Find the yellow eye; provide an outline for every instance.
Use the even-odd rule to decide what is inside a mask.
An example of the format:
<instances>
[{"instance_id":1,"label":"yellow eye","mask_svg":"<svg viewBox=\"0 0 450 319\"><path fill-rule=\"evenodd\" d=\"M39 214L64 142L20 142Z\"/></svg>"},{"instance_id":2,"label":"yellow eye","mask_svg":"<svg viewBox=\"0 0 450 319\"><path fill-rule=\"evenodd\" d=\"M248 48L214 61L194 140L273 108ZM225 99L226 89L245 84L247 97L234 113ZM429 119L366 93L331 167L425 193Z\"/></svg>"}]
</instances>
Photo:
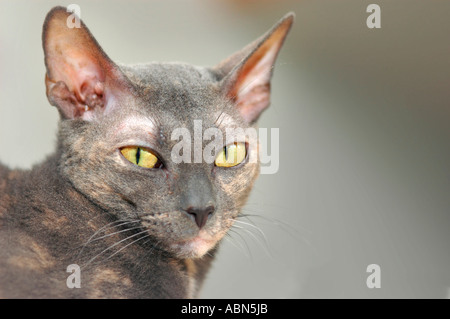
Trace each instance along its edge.
<instances>
[{"instance_id":1,"label":"yellow eye","mask_svg":"<svg viewBox=\"0 0 450 319\"><path fill-rule=\"evenodd\" d=\"M234 143L224 147L222 151L217 156L215 161L215 165L219 167L232 167L237 165L244 161L246 157L246 147L245 143Z\"/></svg>"},{"instance_id":2,"label":"yellow eye","mask_svg":"<svg viewBox=\"0 0 450 319\"><path fill-rule=\"evenodd\" d=\"M133 146L129 147L125 147L120 150L123 156L130 162L138 166L145 168L157 168L161 166L159 159L147 149L140 147Z\"/></svg>"}]
</instances>

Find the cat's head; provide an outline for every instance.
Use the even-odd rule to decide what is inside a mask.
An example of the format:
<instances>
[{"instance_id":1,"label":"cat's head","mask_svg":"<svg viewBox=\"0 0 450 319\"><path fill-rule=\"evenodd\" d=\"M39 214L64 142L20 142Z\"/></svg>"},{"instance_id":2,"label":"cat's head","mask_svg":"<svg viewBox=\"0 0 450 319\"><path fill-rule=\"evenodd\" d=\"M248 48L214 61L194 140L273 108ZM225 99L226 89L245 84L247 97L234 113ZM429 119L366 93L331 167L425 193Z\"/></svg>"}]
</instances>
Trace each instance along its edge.
<instances>
[{"instance_id":1,"label":"cat's head","mask_svg":"<svg viewBox=\"0 0 450 319\"><path fill-rule=\"evenodd\" d=\"M234 142L226 144L228 128L255 128L260 113L269 106L272 69L279 51L293 21L293 14L288 14L267 33L213 68L198 67L179 63L154 63L139 65L119 65L110 60L82 22L77 26L67 22L74 17L61 6L49 12L44 24L43 45L45 54L47 95L50 103L58 108L61 116L59 133L60 173L72 183L74 187L97 205L124 220L139 220L140 225L165 250L180 258L201 256L214 247L230 228L246 201L260 168L257 160L258 142L238 133Z\"/></svg>"}]
</instances>

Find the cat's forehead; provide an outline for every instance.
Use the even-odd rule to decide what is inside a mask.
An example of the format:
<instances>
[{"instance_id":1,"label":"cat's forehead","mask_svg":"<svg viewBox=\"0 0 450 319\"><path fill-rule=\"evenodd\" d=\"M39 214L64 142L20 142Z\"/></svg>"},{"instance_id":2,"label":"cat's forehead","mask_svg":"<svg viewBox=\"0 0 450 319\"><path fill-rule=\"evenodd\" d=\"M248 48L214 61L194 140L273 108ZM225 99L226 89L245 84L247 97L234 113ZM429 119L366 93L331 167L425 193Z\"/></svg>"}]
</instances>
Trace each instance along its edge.
<instances>
[{"instance_id":1,"label":"cat's forehead","mask_svg":"<svg viewBox=\"0 0 450 319\"><path fill-rule=\"evenodd\" d=\"M151 121L169 126L177 127L181 126L188 127L192 126L196 120L201 120L206 127L222 125L234 125L242 124L239 115L219 89L219 82L215 74L207 68L180 63L152 63L120 67L130 80L140 101L134 105L135 110L146 117Z\"/></svg>"},{"instance_id":2,"label":"cat's forehead","mask_svg":"<svg viewBox=\"0 0 450 319\"><path fill-rule=\"evenodd\" d=\"M119 64L120 68L125 72L127 76L131 76L135 80L145 81L147 79L155 80L159 78L161 79L167 76L171 78L185 79L189 80L200 79L208 81L214 81L216 80L215 76L208 68L181 62L149 62L151 63L131 64Z\"/></svg>"},{"instance_id":3,"label":"cat's forehead","mask_svg":"<svg viewBox=\"0 0 450 319\"><path fill-rule=\"evenodd\" d=\"M153 100L159 98L163 100L176 102L178 97L188 97L192 99L207 99L212 90L217 86L217 80L214 73L207 68L181 63L149 63L143 64L121 66L122 70L142 97L146 97Z\"/></svg>"}]
</instances>

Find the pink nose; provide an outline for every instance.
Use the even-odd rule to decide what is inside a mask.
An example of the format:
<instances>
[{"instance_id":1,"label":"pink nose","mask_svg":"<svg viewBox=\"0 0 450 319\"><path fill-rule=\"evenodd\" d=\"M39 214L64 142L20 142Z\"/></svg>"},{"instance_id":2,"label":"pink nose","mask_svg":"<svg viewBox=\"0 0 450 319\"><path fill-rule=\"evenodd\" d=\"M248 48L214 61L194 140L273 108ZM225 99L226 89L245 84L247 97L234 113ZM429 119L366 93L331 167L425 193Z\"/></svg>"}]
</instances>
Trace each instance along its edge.
<instances>
[{"instance_id":1,"label":"pink nose","mask_svg":"<svg viewBox=\"0 0 450 319\"><path fill-rule=\"evenodd\" d=\"M213 214L215 210L214 206L210 206L203 208L199 208L189 207L186 211L189 215L193 217L196 223L200 229L205 226L209 217Z\"/></svg>"}]
</instances>

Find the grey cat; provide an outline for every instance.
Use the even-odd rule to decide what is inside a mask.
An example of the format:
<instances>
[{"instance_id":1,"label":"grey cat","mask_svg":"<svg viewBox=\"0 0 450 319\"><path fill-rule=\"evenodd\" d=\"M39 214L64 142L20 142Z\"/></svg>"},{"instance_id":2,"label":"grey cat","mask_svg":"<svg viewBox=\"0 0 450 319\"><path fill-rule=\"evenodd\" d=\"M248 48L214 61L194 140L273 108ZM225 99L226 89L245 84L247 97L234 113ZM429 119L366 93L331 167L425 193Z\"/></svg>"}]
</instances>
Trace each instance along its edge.
<instances>
[{"instance_id":1,"label":"grey cat","mask_svg":"<svg viewBox=\"0 0 450 319\"><path fill-rule=\"evenodd\" d=\"M266 34L214 67L208 68L179 63L151 63L143 65L119 65L110 60L82 22L79 27L70 28L67 22L71 17L64 7L55 7L47 14L43 29L43 44L47 74L45 80L48 99L59 110L60 118L56 152L30 171L11 170L0 164L0 298L196 298L221 240L239 216L259 172L259 164L245 160L257 151L258 146L244 141L222 146L215 162L174 163L171 152L178 141L172 138L172 132L179 127L193 131L194 120L202 120L202 130L212 127L224 132L227 127L255 127L261 112L268 107L270 98L270 80L275 60L294 19L292 12L285 16ZM75 265L73 274L68 269L68 265Z\"/></svg>"}]
</instances>

